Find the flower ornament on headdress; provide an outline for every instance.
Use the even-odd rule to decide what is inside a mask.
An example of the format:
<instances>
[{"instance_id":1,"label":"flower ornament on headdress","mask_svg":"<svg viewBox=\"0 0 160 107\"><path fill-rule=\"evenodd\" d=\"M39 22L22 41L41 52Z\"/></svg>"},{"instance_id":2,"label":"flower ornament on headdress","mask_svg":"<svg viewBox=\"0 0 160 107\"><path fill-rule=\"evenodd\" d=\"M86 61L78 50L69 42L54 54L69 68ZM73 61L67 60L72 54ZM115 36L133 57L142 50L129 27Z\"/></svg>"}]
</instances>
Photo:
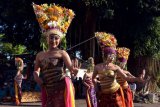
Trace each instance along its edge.
<instances>
[{"instance_id":1,"label":"flower ornament on headdress","mask_svg":"<svg viewBox=\"0 0 160 107\"><path fill-rule=\"evenodd\" d=\"M120 62L126 62L128 59L130 53L130 49L123 47L118 47L117 50L117 57Z\"/></svg>"},{"instance_id":2,"label":"flower ornament on headdress","mask_svg":"<svg viewBox=\"0 0 160 107\"><path fill-rule=\"evenodd\" d=\"M102 45L106 47L116 47L117 45L117 41L115 37L114 36L114 35L108 33L102 32L96 32L95 35L97 39L101 46Z\"/></svg>"},{"instance_id":3,"label":"flower ornament on headdress","mask_svg":"<svg viewBox=\"0 0 160 107\"><path fill-rule=\"evenodd\" d=\"M54 4L49 4L51 5L46 4L38 5L33 3L33 8L36 15L36 17L39 23L42 30L42 32L46 32L48 30L53 29L53 32L57 34L62 38L64 37L67 32L68 29L71 23L71 22L75 15L73 11L70 9L65 8Z\"/></svg>"},{"instance_id":4,"label":"flower ornament on headdress","mask_svg":"<svg viewBox=\"0 0 160 107\"><path fill-rule=\"evenodd\" d=\"M108 33L102 32L97 32L95 33L95 37L96 37L101 48L104 53L115 53L113 54L117 53L115 51L117 45L117 41L115 37L114 36L114 35Z\"/></svg>"}]
</instances>

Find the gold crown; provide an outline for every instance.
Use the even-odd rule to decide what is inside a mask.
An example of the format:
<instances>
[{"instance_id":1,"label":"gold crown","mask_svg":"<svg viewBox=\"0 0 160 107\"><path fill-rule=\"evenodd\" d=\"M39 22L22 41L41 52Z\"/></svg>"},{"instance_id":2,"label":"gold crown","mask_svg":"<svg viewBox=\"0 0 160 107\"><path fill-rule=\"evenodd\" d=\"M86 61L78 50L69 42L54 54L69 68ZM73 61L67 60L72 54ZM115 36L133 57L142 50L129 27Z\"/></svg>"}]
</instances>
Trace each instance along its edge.
<instances>
[{"instance_id":1,"label":"gold crown","mask_svg":"<svg viewBox=\"0 0 160 107\"><path fill-rule=\"evenodd\" d=\"M49 29L56 29L63 33L65 37L65 33L66 34L69 27L75 15L73 11L70 9L65 8L54 4L49 4L51 5L46 4L38 5L33 3L33 8L36 15L36 17L39 23L42 30L42 32L44 32L48 30Z\"/></svg>"},{"instance_id":2,"label":"gold crown","mask_svg":"<svg viewBox=\"0 0 160 107\"><path fill-rule=\"evenodd\" d=\"M95 36L97 39L100 45L103 45L109 47L116 47L117 45L117 41L115 37L114 36L114 35L108 33L102 32L97 32L96 31Z\"/></svg>"},{"instance_id":3,"label":"gold crown","mask_svg":"<svg viewBox=\"0 0 160 107\"><path fill-rule=\"evenodd\" d=\"M130 53L130 49L123 47L118 47L117 50L117 57L120 58L125 58L127 61Z\"/></svg>"}]
</instances>

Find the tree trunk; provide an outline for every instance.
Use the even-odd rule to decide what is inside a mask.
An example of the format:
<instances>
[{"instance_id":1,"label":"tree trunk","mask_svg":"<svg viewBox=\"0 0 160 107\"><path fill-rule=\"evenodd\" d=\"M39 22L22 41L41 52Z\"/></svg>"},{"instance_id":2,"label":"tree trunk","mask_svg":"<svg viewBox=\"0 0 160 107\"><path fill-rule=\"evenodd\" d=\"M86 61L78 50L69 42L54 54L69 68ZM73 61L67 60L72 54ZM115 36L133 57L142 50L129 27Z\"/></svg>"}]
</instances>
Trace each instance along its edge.
<instances>
[{"instance_id":1,"label":"tree trunk","mask_svg":"<svg viewBox=\"0 0 160 107\"><path fill-rule=\"evenodd\" d=\"M138 74L139 70L142 68L144 68L146 71L146 76L149 76L150 78L148 82L145 87L145 91L154 92L156 92L158 88L157 82L158 82L160 74L160 61L159 59L155 59L150 57L137 57L139 58L131 59L128 63L128 68L130 72L131 70L131 74L132 73L137 76L136 74ZM135 72L137 73L135 74L133 73Z\"/></svg>"},{"instance_id":2,"label":"tree trunk","mask_svg":"<svg viewBox=\"0 0 160 107\"><path fill-rule=\"evenodd\" d=\"M94 35L94 34L96 27L96 17L95 10L93 8L87 7L85 19L84 24L84 32L83 39L86 40L93 37ZM85 60L86 59L89 57L94 57L95 55L94 56L95 50L95 40L94 38L85 43L84 47L82 47L84 56L85 56Z\"/></svg>"}]
</instances>

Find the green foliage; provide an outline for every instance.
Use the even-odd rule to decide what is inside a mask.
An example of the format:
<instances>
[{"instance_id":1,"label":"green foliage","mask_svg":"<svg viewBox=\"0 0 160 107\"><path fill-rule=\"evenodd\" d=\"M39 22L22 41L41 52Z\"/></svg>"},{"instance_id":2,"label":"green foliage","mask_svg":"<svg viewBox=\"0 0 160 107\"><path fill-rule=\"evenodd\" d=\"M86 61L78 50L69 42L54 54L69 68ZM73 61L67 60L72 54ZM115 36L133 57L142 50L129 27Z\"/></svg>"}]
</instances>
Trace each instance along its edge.
<instances>
[{"instance_id":1,"label":"green foliage","mask_svg":"<svg viewBox=\"0 0 160 107\"><path fill-rule=\"evenodd\" d=\"M22 54L27 52L27 50L25 46L23 45L17 45L13 47L12 53L15 54Z\"/></svg>"},{"instance_id":2,"label":"green foliage","mask_svg":"<svg viewBox=\"0 0 160 107\"><path fill-rule=\"evenodd\" d=\"M137 7L139 11L140 12L145 13L154 14L158 12L160 12L159 8L160 10L160 6L159 3L160 5L160 0L140 0L136 1L137 3Z\"/></svg>"},{"instance_id":3,"label":"green foliage","mask_svg":"<svg viewBox=\"0 0 160 107\"><path fill-rule=\"evenodd\" d=\"M27 50L26 46L18 44L18 45L13 46L13 43L5 42L6 41L2 40L6 38L6 35L2 34L0 34L0 53L5 54L22 54L27 52Z\"/></svg>"},{"instance_id":4,"label":"green foliage","mask_svg":"<svg viewBox=\"0 0 160 107\"><path fill-rule=\"evenodd\" d=\"M4 36L4 34L0 34L0 40L2 40Z\"/></svg>"},{"instance_id":5,"label":"green foliage","mask_svg":"<svg viewBox=\"0 0 160 107\"><path fill-rule=\"evenodd\" d=\"M120 9L125 8L129 10L130 9L131 9L138 13L152 13L152 14L156 13L160 11L159 8L160 10L159 3L160 5L160 0L135 0L131 1L125 0L113 0L115 1L111 0L83 0L87 6L100 7L105 5L109 7L114 6L114 8L118 8Z\"/></svg>"},{"instance_id":6,"label":"green foliage","mask_svg":"<svg viewBox=\"0 0 160 107\"><path fill-rule=\"evenodd\" d=\"M14 46L10 43L2 43L1 53L2 52L4 54L22 54L27 52L27 50L25 46L23 45L18 45Z\"/></svg>"},{"instance_id":7,"label":"green foliage","mask_svg":"<svg viewBox=\"0 0 160 107\"><path fill-rule=\"evenodd\" d=\"M11 43L2 43L2 45L1 52L5 54L12 54L12 49L13 47Z\"/></svg>"},{"instance_id":8,"label":"green foliage","mask_svg":"<svg viewBox=\"0 0 160 107\"><path fill-rule=\"evenodd\" d=\"M61 41L60 48L64 50L68 49L67 48L67 44L66 37L63 37Z\"/></svg>"},{"instance_id":9,"label":"green foliage","mask_svg":"<svg viewBox=\"0 0 160 107\"><path fill-rule=\"evenodd\" d=\"M40 46L44 52L45 51L48 49L48 45L46 40L46 36L45 38L44 34L41 35L40 44Z\"/></svg>"},{"instance_id":10,"label":"green foliage","mask_svg":"<svg viewBox=\"0 0 160 107\"><path fill-rule=\"evenodd\" d=\"M154 17L152 21L146 28L146 30L142 29L141 31L138 31L138 33L134 42L135 47L134 50L135 56L149 56L158 58L160 54L160 17L155 17L155 19Z\"/></svg>"}]
</instances>

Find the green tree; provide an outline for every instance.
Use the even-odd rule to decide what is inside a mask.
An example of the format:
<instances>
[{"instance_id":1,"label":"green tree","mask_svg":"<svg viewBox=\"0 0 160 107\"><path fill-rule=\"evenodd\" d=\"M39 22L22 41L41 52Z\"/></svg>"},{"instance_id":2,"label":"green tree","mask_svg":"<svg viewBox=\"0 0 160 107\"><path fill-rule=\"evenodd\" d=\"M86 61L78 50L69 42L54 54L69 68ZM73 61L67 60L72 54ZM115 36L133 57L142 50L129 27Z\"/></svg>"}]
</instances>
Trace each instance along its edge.
<instances>
[{"instance_id":1,"label":"green tree","mask_svg":"<svg viewBox=\"0 0 160 107\"><path fill-rule=\"evenodd\" d=\"M18 44L14 45L13 44L13 43L6 42L4 41L6 36L4 34L0 34L0 53L5 55L12 54L20 54L27 53L27 49L26 46Z\"/></svg>"},{"instance_id":2,"label":"green tree","mask_svg":"<svg viewBox=\"0 0 160 107\"><path fill-rule=\"evenodd\" d=\"M145 20L148 22L150 22L149 25L142 27L141 26L137 27L137 29L141 29L141 30L138 34L137 32L137 36L135 33L135 37L134 46L135 46L134 50L136 58L138 56L147 56L156 58L160 58L159 53L160 55L160 43L159 45L160 41L160 17L154 17L149 20Z\"/></svg>"},{"instance_id":3,"label":"green tree","mask_svg":"<svg viewBox=\"0 0 160 107\"><path fill-rule=\"evenodd\" d=\"M12 53L15 54L22 54L27 53L27 49L26 46L22 45L17 45L13 47L13 49Z\"/></svg>"},{"instance_id":4,"label":"green tree","mask_svg":"<svg viewBox=\"0 0 160 107\"><path fill-rule=\"evenodd\" d=\"M13 46L11 43L2 43L2 46L1 50L2 54L6 54L4 55L11 54L22 54L27 53L27 50L25 46L23 45L17 45Z\"/></svg>"}]
</instances>

